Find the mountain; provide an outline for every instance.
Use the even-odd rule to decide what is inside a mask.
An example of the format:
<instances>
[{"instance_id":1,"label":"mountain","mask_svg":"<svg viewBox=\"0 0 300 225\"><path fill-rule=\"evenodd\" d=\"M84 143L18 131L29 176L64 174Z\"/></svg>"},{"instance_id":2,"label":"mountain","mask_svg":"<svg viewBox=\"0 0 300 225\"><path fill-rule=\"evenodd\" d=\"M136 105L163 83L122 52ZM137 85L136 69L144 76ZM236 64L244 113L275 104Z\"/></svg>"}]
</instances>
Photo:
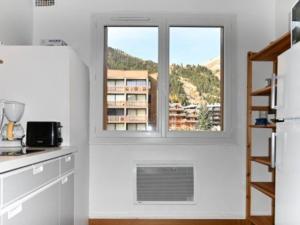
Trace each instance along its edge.
<instances>
[{"instance_id":1,"label":"mountain","mask_svg":"<svg viewBox=\"0 0 300 225\"><path fill-rule=\"evenodd\" d=\"M207 62L202 65L206 67L209 69L220 79L220 70L221 62L220 57L216 57L214 58L213 58Z\"/></svg>"},{"instance_id":2,"label":"mountain","mask_svg":"<svg viewBox=\"0 0 300 225\"><path fill-rule=\"evenodd\" d=\"M199 105L216 103L220 102L220 58L216 58L211 60L205 65L182 65L174 64L170 66L170 76L169 78L170 82L169 89L170 93L169 98L171 102L177 102L183 105L195 104ZM122 70L148 70L149 73L157 73L158 69L158 64L150 60L144 60L130 55L123 51L109 47L107 55L107 65L109 69Z\"/></svg>"},{"instance_id":3,"label":"mountain","mask_svg":"<svg viewBox=\"0 0 300 225\"><path fill-rule=\"evenodd\" d=\"M108 47L107 61L108 67L109 69L122 70L148 70L149 74L158 72L158 64L150 60L144 60L130 55L121 50Z\"/></svg>"}]
</instances>

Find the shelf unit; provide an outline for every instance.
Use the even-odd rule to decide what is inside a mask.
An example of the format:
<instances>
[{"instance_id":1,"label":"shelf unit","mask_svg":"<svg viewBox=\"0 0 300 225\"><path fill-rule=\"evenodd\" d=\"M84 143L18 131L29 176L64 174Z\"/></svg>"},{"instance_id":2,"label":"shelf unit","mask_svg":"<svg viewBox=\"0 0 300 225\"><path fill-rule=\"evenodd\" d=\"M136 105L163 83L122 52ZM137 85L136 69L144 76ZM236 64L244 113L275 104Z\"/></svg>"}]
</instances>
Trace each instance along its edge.
<instances>
[{"instance_id":1,"label":"shelf unit","mask_svg":"<svg viewBox=\"0 0 300 225\"><path fill-rule=\"evenodd\" d=\"M270 156L254 156L252 153L252 142L253 137L252 135L253 129L272 129L272 131L276 131L276 124L258 125L253 124L253 112L258 111L265 111L276 116L276 111L271 109L270 105L260 106L253 105L253 97L265 96L271 98L271 86L264 87L259 89L253 90L253 63L258 61L273 62L273 74L277 74L277 60L278 56L290 48L290 33L287 33L271 43L259 52L248 52L247 67L247 142L246 146L247 150L247 172L246 209L247 225L274 225L275 207L275 170L271 168L271 160ZM272 199L272 215L258 216L251 214L251 189L253 188L268 196ZM269 167L269 170L272 174L272 181L268 182L262 181L252 181L252 161Z\"/></svg>"}]
</instances>

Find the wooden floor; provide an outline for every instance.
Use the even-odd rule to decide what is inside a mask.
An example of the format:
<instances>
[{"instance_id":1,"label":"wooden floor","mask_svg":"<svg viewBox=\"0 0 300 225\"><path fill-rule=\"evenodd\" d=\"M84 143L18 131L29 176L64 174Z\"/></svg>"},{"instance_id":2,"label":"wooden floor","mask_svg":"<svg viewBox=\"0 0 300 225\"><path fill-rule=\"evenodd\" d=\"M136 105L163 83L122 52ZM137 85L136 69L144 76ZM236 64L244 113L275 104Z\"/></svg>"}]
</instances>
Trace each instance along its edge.
<instances>
[{"instance_id":1,"label":"wooden floor","mask_svg":"<svg viewBox=\"0 0 300 225\"><path fill-rule=\"evenodd\" d=\"M245 225L245 220L193 220L181 219L183 220L177 219L90 219L89 225Z\"/></svg>"}]
</instances>

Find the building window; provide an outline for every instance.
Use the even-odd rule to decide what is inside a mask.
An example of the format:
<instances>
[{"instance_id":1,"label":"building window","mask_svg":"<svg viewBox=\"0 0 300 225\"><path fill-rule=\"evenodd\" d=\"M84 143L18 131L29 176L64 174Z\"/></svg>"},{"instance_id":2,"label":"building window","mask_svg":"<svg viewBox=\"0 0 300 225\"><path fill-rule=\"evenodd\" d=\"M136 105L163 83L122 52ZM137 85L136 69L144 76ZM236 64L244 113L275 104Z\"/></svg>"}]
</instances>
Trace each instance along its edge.
<instances>
[{"instance_id":1,"label":"building window","mask_svg":"<svg viewBox=\"0 0 300 225\"><path fill-rule=\"evenodd\" d=\"M169 131L221 131L223 128L223 115L222 111L223 103L223 27L170 27L170 55L169 59L170 63L169 68Z\"/></svg>"},{"instance_id":2,"label":"building window","mask_svg":"<svg viewBox=\"0 0 300 225\"><path fill-rule=\"evenodd\" d=\"M115 138L124 137L133 138L137 137L166 138L167 141L179 138L209 138L216 137L220 140L233 138L233 130L234 124L232 118L235 114L232 102L236 95L235 91L232 67L235 55L235 16L169 15L140 15L134 16L126 14L119 15L103 14L94 16L95 28L93 55L93 71L96 82L93 82L92 101L92 121L95 125L95 139Z\"/></svg>"},{"instance_id":3,"label":"building window","mask_svg":"<svg viewBox=\"0 0 300 225\"><path fill-rule=\"evenodd\" d=\"M104 78L104 88L105 92L104 97L104 121L103 126L104 130L152 131L157 129L156 107L157 101L156 97L157 85L152 85L158 82L158 27L136 27L130 26L126 27L114 26L105 26L105 32L106 40L105 47ZM153 96L150 102L149 96Z\"/></svg>"}]
</instances>

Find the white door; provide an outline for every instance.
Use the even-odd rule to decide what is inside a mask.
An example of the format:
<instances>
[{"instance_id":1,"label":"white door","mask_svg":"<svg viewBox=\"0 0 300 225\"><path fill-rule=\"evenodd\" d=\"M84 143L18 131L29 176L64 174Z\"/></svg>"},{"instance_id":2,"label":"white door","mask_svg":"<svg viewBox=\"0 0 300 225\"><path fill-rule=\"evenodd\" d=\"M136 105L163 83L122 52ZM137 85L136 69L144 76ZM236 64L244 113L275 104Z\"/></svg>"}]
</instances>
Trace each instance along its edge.
<instances>
[{"instance_id":1,"label":"white door","mask_svg":"<svg viewBox=\"0 0 300 225\"><path fill-rule=\"evenodd\" d=\"M300 154L299 146L300 134L300 120L293 121L287 121L283 123L278 124L277 135L276 173L276 202L275 225L299 225L300 223Z\"/></svg>"},{"instance_id":2,"label":"white door","mask_svg":"<svg viewBox=\"0 0 300 225\"><path fill-rule=\"evenodd\" d=\"M299 62L300 56L300 43L297 44L291 48L291 49L279 56L278 65L278 71L277 92L277 116L279 119L300 117L300 60Z\"/></svg>"}]
</instances>

